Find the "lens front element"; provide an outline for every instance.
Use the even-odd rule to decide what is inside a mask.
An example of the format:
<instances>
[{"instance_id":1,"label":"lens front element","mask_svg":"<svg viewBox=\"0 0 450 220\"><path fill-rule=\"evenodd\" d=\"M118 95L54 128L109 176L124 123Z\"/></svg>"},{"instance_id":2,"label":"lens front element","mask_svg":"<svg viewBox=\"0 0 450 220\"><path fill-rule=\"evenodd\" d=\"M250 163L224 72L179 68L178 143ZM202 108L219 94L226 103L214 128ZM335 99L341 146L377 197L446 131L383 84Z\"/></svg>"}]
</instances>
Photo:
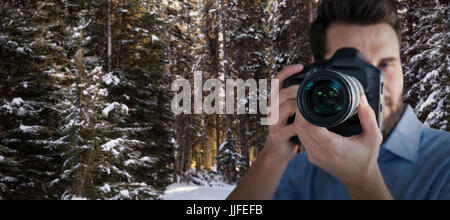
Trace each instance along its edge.
<instances>
[{"instance_id":1,"label":"lens front element","mask_svg":"<svg viewBox=\"0 0 450 220\"><path fill-rule=\"evenodd\" d=\"M307 93L306 97L308 98L308 104L311 108L314 113L319 116L324 118L331 117L335 115L342 110L343 92L342 88L336 81L330 80L320 80L322 81L313 82L309 89L307 87Z\"/></svg>"},{"instance_id":2,"label":"lens front element","mask_svg":"<svg viewBox=\"0 0 450 220\"><path fill-rule=\"evenodd\" d=\"M317 126L330 128L338 125L357 114L357 107L359 103L359 96L364 93L364 89L361 83L355 78L349 75L343 73L331 71L324 71L322 72L317 72L303 82L301 87L298 92L298 100L299 110L307 121Z\"/></svg>"}]
</instances>

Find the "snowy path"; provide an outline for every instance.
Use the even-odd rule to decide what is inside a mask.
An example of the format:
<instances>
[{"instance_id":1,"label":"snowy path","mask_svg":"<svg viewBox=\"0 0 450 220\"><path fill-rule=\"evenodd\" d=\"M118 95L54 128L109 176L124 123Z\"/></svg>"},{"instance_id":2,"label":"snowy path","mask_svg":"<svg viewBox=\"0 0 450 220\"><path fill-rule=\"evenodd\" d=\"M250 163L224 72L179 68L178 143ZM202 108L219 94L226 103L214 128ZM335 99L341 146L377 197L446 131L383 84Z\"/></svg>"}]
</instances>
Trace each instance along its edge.
<instances>
[{"instance_id":1,"label":"snowy path","mask_svg":"<svg viewBox=\"0 0 450 220\"><path fill-rule=\"evenodd\" d=\"M236 186L234 185L212 186L214 187L204 186L199 186L191 184L192 185L180 184L171 184L168 188L164 196L163 195L163 200L224 200L231 192Z\"/></svg>"}]
</instances>

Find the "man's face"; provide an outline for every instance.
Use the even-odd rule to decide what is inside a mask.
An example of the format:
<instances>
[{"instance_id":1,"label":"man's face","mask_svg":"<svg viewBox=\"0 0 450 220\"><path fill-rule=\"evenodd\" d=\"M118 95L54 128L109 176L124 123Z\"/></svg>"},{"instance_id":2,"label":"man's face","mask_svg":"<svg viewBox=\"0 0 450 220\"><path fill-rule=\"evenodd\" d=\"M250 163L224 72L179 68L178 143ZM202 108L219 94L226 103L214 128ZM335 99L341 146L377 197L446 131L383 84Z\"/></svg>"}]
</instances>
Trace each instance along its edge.
<instances>
[{"instance_id":1,"label":"man's face","mask_svg":"<svg viewBox=\"0 0 450 220\"><path fill-rule=\"evenodd\" d=\"M384 23L366 26L337 23L332 23L327 31L327 44L326 59L330 59L338 49L345 47L352 47L358 49L362 54L365 60L380 69L384 75L385 87L384 126L384 132L385 139L395 126L403 111L402 95L403 89L403 75L400 58L400 48L398 39L396 33L392 27Z\"/></svg>"}]
</instances>

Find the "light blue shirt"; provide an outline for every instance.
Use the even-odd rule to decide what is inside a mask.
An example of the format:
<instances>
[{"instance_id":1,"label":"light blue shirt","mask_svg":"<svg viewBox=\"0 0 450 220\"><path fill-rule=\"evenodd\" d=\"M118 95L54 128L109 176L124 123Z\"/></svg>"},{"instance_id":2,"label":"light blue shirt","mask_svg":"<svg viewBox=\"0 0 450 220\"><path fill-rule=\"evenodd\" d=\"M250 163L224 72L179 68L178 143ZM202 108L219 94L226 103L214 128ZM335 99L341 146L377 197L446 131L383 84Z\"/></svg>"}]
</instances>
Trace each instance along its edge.
<instances>
[{"instance_id":1,"label":"light blue shirt","mask_svg":"<svg viewBox=\"0 0 450 220\"><path fill-rule=\"evenodd\" d=\"M390 136L380 149L378 164L386 184L395 200L450 200L450 133L429 128L422 124L417 118L411 107L408 105L401 119ZM351 199L347 190L341 182L323 170L314 165L309 162L306 153L301 153L294 158L288 165L280 182L276 193L273 199L292 200L290 199L311 200L327 200L331 199L344 200Z\"/></svg>"}]
</instances>

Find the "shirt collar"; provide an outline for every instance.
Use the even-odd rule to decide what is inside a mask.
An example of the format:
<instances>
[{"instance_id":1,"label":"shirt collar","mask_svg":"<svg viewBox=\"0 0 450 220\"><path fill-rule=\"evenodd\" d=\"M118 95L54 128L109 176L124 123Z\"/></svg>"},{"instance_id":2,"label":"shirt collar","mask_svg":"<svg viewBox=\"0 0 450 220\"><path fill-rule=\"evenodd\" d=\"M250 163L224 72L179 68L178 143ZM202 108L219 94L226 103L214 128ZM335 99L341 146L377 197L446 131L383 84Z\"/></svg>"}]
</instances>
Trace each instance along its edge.
<instances>
[{"instance_id":1,"label":"shirt collar","mask_svg":"<svg viewBox=\"0 0 450 220\"><path fill-rule=\"evenodd\" d=\"M402 158L414 163L417 161L421 135L423 129L423 125L417 118L411 106L407 105L407 106L400 120L397 124L393 131L388 139L381 147Z\"/></svg>"}]
</instances>

